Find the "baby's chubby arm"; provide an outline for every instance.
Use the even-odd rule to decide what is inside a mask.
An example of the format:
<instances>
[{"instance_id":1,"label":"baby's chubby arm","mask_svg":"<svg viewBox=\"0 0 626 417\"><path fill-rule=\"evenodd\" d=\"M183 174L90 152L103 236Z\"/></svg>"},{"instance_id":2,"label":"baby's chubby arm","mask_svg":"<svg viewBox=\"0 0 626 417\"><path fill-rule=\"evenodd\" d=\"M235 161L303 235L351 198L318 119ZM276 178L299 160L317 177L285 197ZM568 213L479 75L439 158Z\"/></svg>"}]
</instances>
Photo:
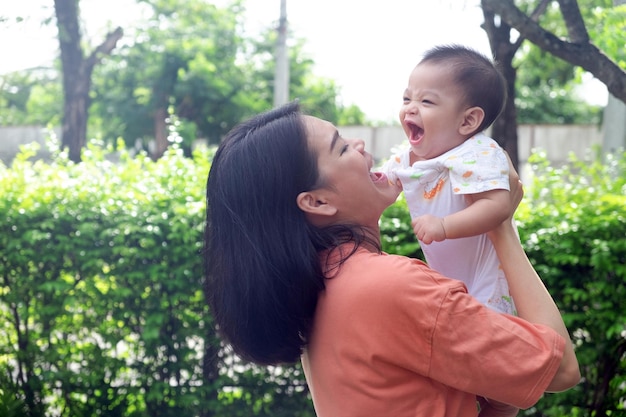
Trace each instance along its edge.
<instances>
[{"instance_id":1,"label":"baby's chubby arm","mask_svg":"<svg viewBox=\"0 0 626 417\"><path fill-rule=\"evenodd\" d=\"M426 244L447 239L453 239L478 235L488 232L503 222L510 214L510 204L509 191L505 189L495 189L480 193L468 195L471 203L467 208L442 218L431 215L420 216L412 221L414 232L418 239Z\"/></svg>"}]
</instances>

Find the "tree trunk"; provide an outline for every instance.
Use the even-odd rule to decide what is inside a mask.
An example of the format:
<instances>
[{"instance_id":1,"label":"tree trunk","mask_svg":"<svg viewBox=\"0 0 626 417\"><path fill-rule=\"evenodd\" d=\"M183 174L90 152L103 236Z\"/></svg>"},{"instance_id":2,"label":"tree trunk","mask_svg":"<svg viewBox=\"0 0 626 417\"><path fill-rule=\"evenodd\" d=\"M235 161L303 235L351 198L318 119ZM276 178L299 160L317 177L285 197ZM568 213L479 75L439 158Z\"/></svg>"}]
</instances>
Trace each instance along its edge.
<instances>
[{"instance_id":1,"label":"tree trunk","mask_svg":"<svg viewBox=\"0 0 626 417\"><path fill-rule=\"evenodd\" d=\"M491 135L504 149L508 153L515 168L519 172L518 138L517 127L518 127L515 103L515 75L511 78L507 77L507 90L508 94L505 107L501 115L497 118L492 127ZM508 71L515 73L515 69L509 65Z\"/></svg>"},{"instance_id":2,"label":"tree trunk","mask_svg":"<svg viewBox=\"0 0 626 417\"><path fill-rule=\"evenodd\" d=\"M90 101L91 76L95 65L101 60L102 55L111 53L123 33L121 27L109 33L103 43L97 47L89 57L84 58L81 42L81 36L79 24L79 0L54 0L61 56L64 102L64 111L62 125L62 148L68 148L70 161L80 162L82 149L86 144L87 124Z\"/></svg>"},{"instance_id":3,"label":"tree trunk","mask_svg":"<svg viewBox=\"0 0 626 417\"><path fill-rule=\"evenodd\" d=\"M481 0L481 5L485 21L482 27L487 33L492 53L506 80L507 86L507 101L502 113L494 123L492 127L492 136L508 153L515 168L519 172L518 140L517 127L517 116L515 103L516 91L515 87L516 81L516 70L513 64L514 57L524 39L520 34L515 41L511 41L513 27L498 15L488 6L492 3L488 0ZM551 0L541 0L531 15L526 18L535 23L545 11Z\"/></svg>"},{"instance_id":4,"label":"tree trunk","mask_svg":"<svg viewBox=\"0 0 626 417\"><path fill-rule=\"evenodd\" d=\"M64 98L65 96L62 132L62 147L69 149L69 159L75 162L81 161L81 151L86 145L87 118L88 118L87 112L90 105L90 100L89 93L91 81L90 75L86 76L83 72L81 67L75 68L70 68L64 72L64 80L68 78L75 81L68 83L64 82Z\"/></svg>"},{"instance_id":5,"label":"tree trunk","mask_svg":"<svg viewBox=\"0 0 626 417\"><path fill-rule=\"evenodd\" d=\"M515 93L516 71L512 63L515 53L519 47L519 43L511 43L511 28L503 22L497 23L495 15L487 10L483 8L483 13L485 21L483 27L488 36L492 53L495 60L506 81L507 87L507 98L505 106L502 113L496 120L492 126L491 135L504 149L508 153L515 168L519 171L517 119L515 104Z\"/></svg>"},{"instance_id":6,"label":"tree trunk","mask_svg":"<svg viewBox=\"0 0 626 417\"><path fill-rule=\"evenodd\" d=\"M78 20L78 2L74 0L55 0L55 11L57 19L58 35L61 54L61 60L63 75L64 111L62 129L62 148L69 148L69 158L75 162L80 161L80 152L86 141L86 129L81 128L87 124L83 120L86 116L86 106L90 105L83 91L89 85L85 85L84 72L82 68L83 58L83 52L80 44L81 38Z\"/></svg>"}]
</instances>

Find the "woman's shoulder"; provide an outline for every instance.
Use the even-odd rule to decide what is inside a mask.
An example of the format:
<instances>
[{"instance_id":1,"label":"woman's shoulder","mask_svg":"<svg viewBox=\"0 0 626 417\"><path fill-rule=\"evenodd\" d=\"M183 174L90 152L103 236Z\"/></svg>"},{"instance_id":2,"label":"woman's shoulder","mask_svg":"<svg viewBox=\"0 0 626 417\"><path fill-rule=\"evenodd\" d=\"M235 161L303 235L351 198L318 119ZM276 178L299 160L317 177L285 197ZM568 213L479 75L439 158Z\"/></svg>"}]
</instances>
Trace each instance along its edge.
<instances>
[{"instance_id":1,"label":"woman's shoulder","mask_svg":"<svg viewBox=\"0 0 626 417\"><path fill-rule=\"evenodd\" d=\"M402 293L416 295L431 291L445 293L454 288L462 289L465 285L459 281L447 278L429 267L421 260L405 256L382 253L373 253L365 251L357 251L345 264L345 270L338 275L347 276L348 281L357 280L358 288L362 288L366 292L374 293L380 296L388 293L397 296Z\"/></svg>"},{"instance_id":2,"label":"woman's shoulder","mask_svg":"<svg viewBox=\"0 0 626 417\"><path fill-rule=\"evenodd\" d=\"M394 269L407 269L418 271L428 271L429 268L425 262L419 259L401 255L397 255L384 252L373 252L359 247L351 257L347 259L346 263L353 263L358 266L368 266L368 268L381 268L385 269L389 268Z\"/></svg>"},{"instance_id":3,"label":"woman's shoulder","mask_svg":"<svg viewBox=\"0 0 626 417\"><path fill-rule=\"evenodd\" d=\"M446 278L420 260L403 256L356 251L341 267L336 275L328 280L322 298L326 311L331 310L336 314L348 317L355 315L368 322L375 323L382 318L393 317L394 322L402 324L403 331L412 328L433 328L438 313L447 300L456 293L467 293L466 286L460 281Z\"/></svg>"}]
</instances>

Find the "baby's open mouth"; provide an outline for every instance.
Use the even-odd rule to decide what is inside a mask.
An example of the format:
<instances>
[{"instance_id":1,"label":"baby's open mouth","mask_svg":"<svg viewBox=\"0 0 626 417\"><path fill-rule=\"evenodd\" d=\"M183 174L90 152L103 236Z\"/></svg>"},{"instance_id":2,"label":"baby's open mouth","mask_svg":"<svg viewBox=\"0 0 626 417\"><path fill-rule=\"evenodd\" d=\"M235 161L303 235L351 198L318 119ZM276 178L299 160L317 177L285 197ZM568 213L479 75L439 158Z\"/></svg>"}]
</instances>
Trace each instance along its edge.
<instances>
[{"instance_id":1,"label":"baby's open mouth","mask_svg":"<svg viewBox=\"0 0 626 417\"><path fill-rule=\"evenodd\" d=\"M383 180L384 174L381 172L370 172L370 178L375 182L380 181L382 178Z\"/></svg>"},{"instance_id":2,"label":"baby's open mouth","mask_svg":"<svg viewBox=\"0 0 626 417\"><path fill-rule=\"evenodd\" d=\"M420 127L412 123L407 123L407 127L409 128L410 132L409 140L411 144L416 144L420 142L424 135L424 130Z\"/></svg>"}]
</instances>

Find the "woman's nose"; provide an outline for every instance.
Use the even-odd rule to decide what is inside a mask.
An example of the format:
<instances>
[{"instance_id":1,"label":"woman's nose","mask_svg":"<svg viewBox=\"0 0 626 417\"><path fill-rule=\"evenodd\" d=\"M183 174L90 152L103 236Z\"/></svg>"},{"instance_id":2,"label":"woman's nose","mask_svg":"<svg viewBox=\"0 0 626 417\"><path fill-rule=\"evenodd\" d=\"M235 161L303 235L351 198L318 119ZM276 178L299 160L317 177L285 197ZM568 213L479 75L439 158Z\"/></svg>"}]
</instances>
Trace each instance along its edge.
<instances>
[{"instance_id":1,"label":"woman's nose","mask_svg":"<svg viewBox=\"0 0 626 417\"><path fill-rule=\"evenodd\" d=\"M355 149L362 153L365 151L365 144L364 140L360 139L353 139Z\"/></svg>"}]
</instances>

